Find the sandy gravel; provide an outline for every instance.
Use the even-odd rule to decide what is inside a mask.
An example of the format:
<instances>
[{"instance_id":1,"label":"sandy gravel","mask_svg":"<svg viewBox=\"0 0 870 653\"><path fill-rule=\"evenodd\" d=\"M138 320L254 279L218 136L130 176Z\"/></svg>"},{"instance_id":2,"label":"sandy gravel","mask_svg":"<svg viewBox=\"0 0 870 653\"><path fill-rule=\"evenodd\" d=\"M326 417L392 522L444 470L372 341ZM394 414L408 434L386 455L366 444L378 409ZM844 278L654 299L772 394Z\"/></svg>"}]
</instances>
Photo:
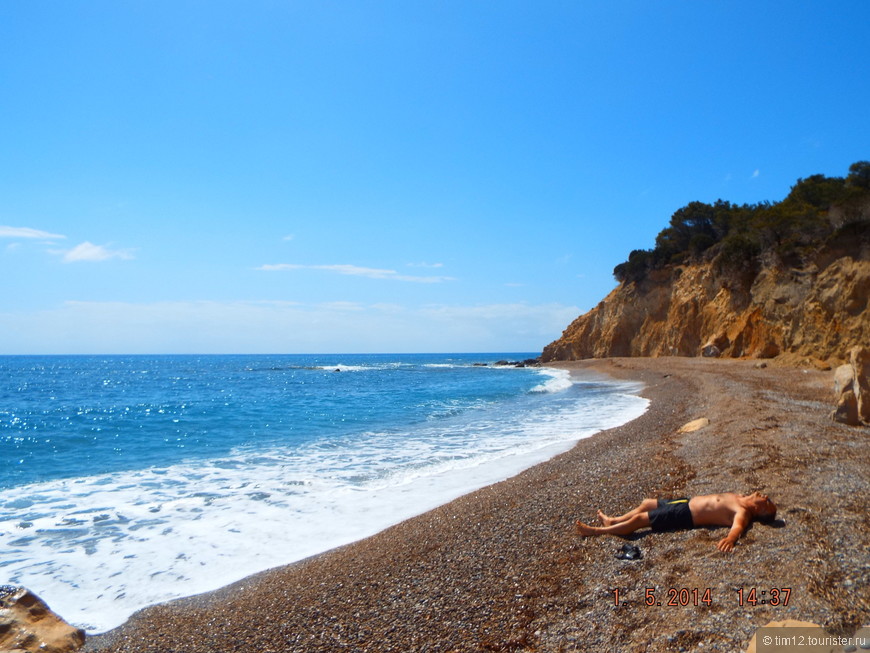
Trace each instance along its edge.
<instances>
[{"instance_id":1,"label":"sandy gravel","mask_svg":"<svg viewBox=\"0 0 870 653\"><path fill-rule=\"evenodd\" d=\"M652 404L644 417L582 441L571 451L504 482L479 491L367 539L298 564L257 575L221 591L143 610L119 629L87 641L86 651L162 652L471 651L742 651L757 627L775 619L798 619L822 624L835 633L848 633L870 621L870 429L848 427L830 422L832 373L788 368L756 369L752 361L663 358L598 360L563 365L584 374L592 370L643 381ZM776 525L755 524L729 555L714 549L725 529L706 529L664 534L637 533L630 540L644 552L642 561L623 561L614 557L625 541L617 537L579 538L572 533L575 518L594 521L596 508L616 514L635 506L642 498L756 490L768 492L781 508ZM761 605L762 589L789 588L788 606ZM677 434L679 426L704 416L711 424L695 433ZM746 599L755 587L760 603L739 605L739 589ZM645 588L653 588L657 606L645 606Z\"/></svg>"}]
</instances>

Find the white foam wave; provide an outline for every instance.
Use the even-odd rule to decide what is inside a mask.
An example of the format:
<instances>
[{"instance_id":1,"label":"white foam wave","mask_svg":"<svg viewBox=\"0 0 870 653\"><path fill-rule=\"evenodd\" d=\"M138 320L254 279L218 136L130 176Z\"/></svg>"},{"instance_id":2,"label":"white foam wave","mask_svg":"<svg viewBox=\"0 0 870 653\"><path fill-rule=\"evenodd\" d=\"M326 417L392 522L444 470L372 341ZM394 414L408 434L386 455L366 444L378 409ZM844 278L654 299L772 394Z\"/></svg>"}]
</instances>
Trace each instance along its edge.
<instances>
[{"instance_id":1,"label":"white foam wave","mask_svg":"<svg viewBox=\"0 0 870 653\"><path fill-rule=\"evenodd\" d=\"M537 393L550 393L561 392L568 389L574 384L569 371L565 370L550 368L544 368L540 370L540 375L549 377L548 380L532 388L530 392Z\"/></svg>"},{"instance_id":2,"label":"white foam wave","mask_svg":"<svg viewBox=\"0 0 870 653\"><path fill-rule=\"evenodd\" d=\"M507 421L501 411L481 406L475 419L460 418L426 425L412 434L373 432L339 443L312 444L301 449L239 450L224 458L150 469L50 482L5 490L0 503L0 539L6 550L0 566L9 582L26 584L68 620L95 633L120 625L134 611L150 604L215 589L262 570L287 563L360 539L482 486L507 478L570 447L574 441L641 415L648 401L629 394L624 394L581 394L547 410L519 411ZM549 393L565 376L544 370Z\"/></svg>"},{"instance_id":3,"label":"white foam wave","mask_svg":"<svg viewBox=\"0 0 870 653\"><path fill-rule=\"evenodd\" d=\"M345 364L340 362L333 365L319 365L312 368L327 371L354 372L379 371L390 369L396 369L407 364L398 362L392 363L382 363L374 365L359 365Z\"/></svg>"}]
</instances>

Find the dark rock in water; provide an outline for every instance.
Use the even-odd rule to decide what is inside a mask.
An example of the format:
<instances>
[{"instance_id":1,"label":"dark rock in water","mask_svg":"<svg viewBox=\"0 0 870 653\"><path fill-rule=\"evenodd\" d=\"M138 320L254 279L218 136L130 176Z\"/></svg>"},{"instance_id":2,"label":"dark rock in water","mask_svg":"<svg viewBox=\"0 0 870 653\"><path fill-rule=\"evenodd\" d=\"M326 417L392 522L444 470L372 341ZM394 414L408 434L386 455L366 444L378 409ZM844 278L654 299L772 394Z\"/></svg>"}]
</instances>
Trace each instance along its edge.
<instances>
[{"instance_id":1,"label":"dark rock in water","mask_svg":"<svg viewBox=\"0 0 870 653\"><path fill-rule=\"evenodd\" d=\"M24 587L0 586L0 651L10 651L30 653L67 653L78 650L84 644L85 634L83 630L71 626L53 612L49 608L40 598Z\"/></svg>"}]
</instances>

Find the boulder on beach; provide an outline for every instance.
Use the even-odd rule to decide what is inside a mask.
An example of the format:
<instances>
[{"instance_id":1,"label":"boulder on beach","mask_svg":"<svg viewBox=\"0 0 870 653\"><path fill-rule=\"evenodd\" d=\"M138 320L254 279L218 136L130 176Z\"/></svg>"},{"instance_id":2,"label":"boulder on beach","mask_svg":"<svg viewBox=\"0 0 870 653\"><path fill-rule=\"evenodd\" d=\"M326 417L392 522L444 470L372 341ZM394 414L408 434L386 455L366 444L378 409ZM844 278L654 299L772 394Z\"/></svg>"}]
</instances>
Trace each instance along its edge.
<instances>
[{"instance_id":1,"label":"boulder on beach","mask_svg":"<svg viewBox=\"0 0 870 653\"><path fill-rule=\"evenodd\" d=\"M720 349L714 344L709 343L702 348L702 356L709 358L718 358L721 354Z\"/></svg>"},{"instance_id":2,"label":"boulder on beach","mask_svg":"<svg viewBox=\"0 0 870 653\"><path fill-rule=\"evenodd\" d=\"M23 587L4 586L0 588L0 650L18 653L67 653L78 650L84 644L85 634L83 630L70 625L51 610L37 595Z\"/></svg>"},{"instance_id":3,"label":"boulder on beach","mask_svg":"<svg viewBox=\"0 0 870 653\"><path fill-rule=\"evenodd\" d=\"M686 433L691 433L699 430L709 425L711 421L707 418L698 418L687 423L682 426L677 432L681 434Z\"/></svg>"},{"instance_id":4,"label":"boulder on beach","mask_svg":"<svg viewBox=\"0 0 870 653\"><path fill-rule=\"evenodd\" d=\"M830 417L835 421L851 425L870 424L870 381L867 376L870 371L870 350L864 347L857 346L852 348L849 355L849 363L839 366L834 372L834 391L837 405Z\"/></svg>"}]
</instances>

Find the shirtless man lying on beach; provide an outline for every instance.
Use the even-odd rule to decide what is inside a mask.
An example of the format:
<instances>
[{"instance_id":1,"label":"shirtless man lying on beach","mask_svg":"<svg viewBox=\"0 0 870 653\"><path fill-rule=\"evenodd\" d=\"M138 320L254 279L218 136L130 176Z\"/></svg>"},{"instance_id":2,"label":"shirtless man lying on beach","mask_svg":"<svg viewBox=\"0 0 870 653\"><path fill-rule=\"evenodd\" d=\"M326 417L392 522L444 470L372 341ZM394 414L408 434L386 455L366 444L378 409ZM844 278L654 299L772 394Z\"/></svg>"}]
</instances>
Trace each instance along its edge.
<instances>
[{"instance_id":1,"label":"shirtless man lying on beach","mask_svg":"<svg viewBox=\"0 0 870 653\"><path fill-rule=\"evenodd\" d=\"M638 507L618 517L609 517L599 510L597 514L604 527L594 527L577 520L576 527L578 534L588 536L607 534L626 535L648 526L657 532L706 526L730 526L729 534L717 543L717 549L724 552L730 552L741 535L753 520L772 521L775 517L777 508L768 496L755 492L749 495L726 493L670 500L645 499Z\"/></svg>"}]
</instances>

